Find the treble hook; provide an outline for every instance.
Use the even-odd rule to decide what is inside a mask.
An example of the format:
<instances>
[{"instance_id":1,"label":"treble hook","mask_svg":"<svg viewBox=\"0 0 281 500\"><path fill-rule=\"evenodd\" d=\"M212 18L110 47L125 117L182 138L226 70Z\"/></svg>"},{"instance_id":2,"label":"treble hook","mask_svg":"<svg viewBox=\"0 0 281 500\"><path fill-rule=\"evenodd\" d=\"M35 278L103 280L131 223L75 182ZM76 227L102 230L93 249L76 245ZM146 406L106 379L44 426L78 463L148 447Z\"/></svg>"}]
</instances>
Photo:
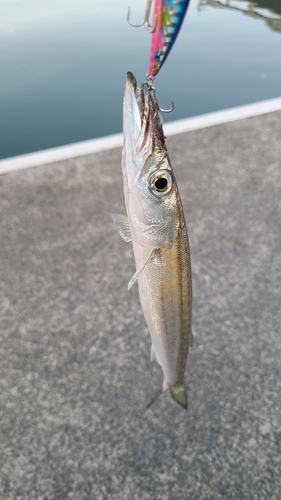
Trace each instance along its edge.
<instances>
[{"instance_id":1,"label":"treble hook","mask_svg":"<svg viewBox=\"0 0 281 500\"><path fill-rule=\"evenodd\" d=\"M165 110L159 107L159 109L161 112L168 113L172 112L174 109L174 103L171 99L171 105L172 105L171 109L167 110Z\"/></svg>"},{"instance_id":2,"label":"treble hook","mask_svg":"<svg viewBox=\"0 0 281 500\"><path fill-rule=\"evenodd\" d=\"M155 30L156 26L156 22L155 20L152 26L149 22L149 18L151 10L153 0L148 0L147 2L145 14L143 23L135 25L130 22L130 6L128 9L127 20L129 24L133 27L142 27L145 23L146 27L146 28L149 33L153 33Z\"/></svg>"},{"instance_id":3,"label":"treble hook","mask_svg":"<svg viewBox=\"0 0 281 500\"><path fill-rule=\"evenodd\" d=\"M158 111L162 112L163 113L169 113L173 111L174 109L174 104L172 100L171 101L171 105L172 105L171 109L168 110L162 109L159 105L158 108L155 112L153 118L153 119L156 118L156 117L158 113Z\"/></svg>"}]
</instances>

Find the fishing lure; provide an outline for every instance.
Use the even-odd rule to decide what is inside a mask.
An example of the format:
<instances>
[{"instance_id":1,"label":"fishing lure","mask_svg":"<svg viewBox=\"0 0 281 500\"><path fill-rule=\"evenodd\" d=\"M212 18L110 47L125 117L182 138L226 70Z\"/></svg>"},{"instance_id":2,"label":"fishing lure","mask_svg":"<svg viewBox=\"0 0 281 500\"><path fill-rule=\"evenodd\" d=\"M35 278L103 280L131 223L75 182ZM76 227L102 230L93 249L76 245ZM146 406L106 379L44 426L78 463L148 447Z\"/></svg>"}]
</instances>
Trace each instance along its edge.
<instances>
[{"instance_id":1,"label":"fishing lure","mask_svg":"<svg viewBox=\"0 0 281 500\"><path fill-rule=\"evenodd\" d=\"M146 24L147 29L151 34L151 38L149 64L147 76L151 79L155 77L164 63L177 37L186 13L190 0L154 0L154 6L151 24L149 20L152 8L153 0L148 0L147 3L144 21L141 25L133 25L130 21L130 9L128 12L128 22L133 26L138 27Z\"/></svg>"}]
</instances>

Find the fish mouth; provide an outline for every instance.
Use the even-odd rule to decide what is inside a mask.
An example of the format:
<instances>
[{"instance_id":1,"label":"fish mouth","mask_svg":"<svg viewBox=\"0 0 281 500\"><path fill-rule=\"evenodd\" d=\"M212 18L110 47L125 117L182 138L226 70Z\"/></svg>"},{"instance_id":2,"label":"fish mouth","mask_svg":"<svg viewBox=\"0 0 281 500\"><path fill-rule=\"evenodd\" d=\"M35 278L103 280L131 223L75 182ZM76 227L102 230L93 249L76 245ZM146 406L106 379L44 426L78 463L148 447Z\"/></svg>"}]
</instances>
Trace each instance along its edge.
<instances>
[{"instance_id":1,"label":"fish mouth","mask_svg":"<svg viewBox=\"0 0 281 500\"><path fill-rule=\"evenodd\" d=\"M163 122L160 111L154 88L149 82L142 83L140 87L138 88L136 79L132 72L127 72L126 75L123 110L123 123L124 141L132 140L131 147L134 144L135 153L139 154L143 151L148 152L151 154L157 145L165 148L165 139L162 126ZM136 97L136 92L140 93L138 99Z\"/></svg>"}]
</instances>

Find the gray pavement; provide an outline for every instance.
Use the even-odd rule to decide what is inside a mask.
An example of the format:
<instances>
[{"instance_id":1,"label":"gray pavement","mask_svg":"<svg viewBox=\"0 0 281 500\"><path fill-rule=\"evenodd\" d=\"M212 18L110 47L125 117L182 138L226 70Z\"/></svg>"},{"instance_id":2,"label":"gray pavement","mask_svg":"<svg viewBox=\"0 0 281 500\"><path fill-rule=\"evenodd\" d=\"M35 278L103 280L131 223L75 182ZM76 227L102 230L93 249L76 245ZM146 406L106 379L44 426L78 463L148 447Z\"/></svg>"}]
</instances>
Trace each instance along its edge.
<instances>
[{"instance_id":1,"label":"gray pavement","mask_svg":"<svg viewBox=\"0 0 281 500\"><path fill-rule=\"evenodd\" d=\"M1 405L0 410L0 498L6 500L98 499L134 500L281 499L281 416L280 405L281 373L281 202L281 112L269 114L168 138L168 148L180 189L189 232L192 257L194 300L194 346L190 351L186 376L189 396L189 409L185 412L166 394L146 413L144 407L163 381L159 365L150 362L150 340L141 310L136 285L127 293L127 284L134 271L132 247L121 240L113 228L110 213L124 213L119 149L4 175L0 177L0 265L1 269L0 306Z\"/></svg>"}]
</instances>

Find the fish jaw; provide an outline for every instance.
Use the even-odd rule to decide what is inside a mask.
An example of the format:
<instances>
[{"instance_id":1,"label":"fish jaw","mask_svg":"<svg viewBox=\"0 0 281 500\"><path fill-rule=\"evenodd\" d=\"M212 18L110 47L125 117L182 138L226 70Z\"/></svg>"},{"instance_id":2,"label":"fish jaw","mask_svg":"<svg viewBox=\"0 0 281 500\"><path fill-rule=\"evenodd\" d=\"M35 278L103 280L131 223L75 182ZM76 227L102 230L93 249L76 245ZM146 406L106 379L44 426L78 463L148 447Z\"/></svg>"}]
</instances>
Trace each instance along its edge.
<instances>
[{"instance_id":1,"label":"fish jaw","mask_svg":"<svg viewBox=\"0 0 281 500\"><path fill-rule=\"evenodd\" d=\"M153 135L148 131L149 119L143 121L138 103L136 98L137 84L135 77L131 72L127 72L126 75L125 87L123 103L123 143L122 164L124 183L124 188L126 207L127 203L126 190L128 194L132 194L134 190L135 182L146 161L152 150L152 148L149 140L148 139Z\"/></svg>"},{"instance_id":2,"label":"fish jaw","mask_svg":"<svg viewBox=\"0 0 281 500\"><path fill-rule=\"evenodd\" d=\"M135 145L139 136L141 128L141 122L140 113L138 105L135 94L137 89L137 84L136 80L134 76L131 72L127 72L126 77L124 96L123 107L123 156L125 156L125 164L135 165L136 161L135 152Z\"/></svg>"},{"instance_id":3,"label":"fish jaw","mask_svg":"<svg viewBox=\"0 0 281 500\"><path fill-rule=\"evenodd\" d=\"M127 72L126 75L125 87L123 103L123 141L122 164L124 191L124 195L126 208L131 232L133 238L135 232L134 228L135 210L134 206L135 184L137 178L141 170L146 159L144 150L139 151L137 147L141 132L141 117L139 108L136 97L137 83L135 77L131 72Z\"/></svg>"}]
</instances>

